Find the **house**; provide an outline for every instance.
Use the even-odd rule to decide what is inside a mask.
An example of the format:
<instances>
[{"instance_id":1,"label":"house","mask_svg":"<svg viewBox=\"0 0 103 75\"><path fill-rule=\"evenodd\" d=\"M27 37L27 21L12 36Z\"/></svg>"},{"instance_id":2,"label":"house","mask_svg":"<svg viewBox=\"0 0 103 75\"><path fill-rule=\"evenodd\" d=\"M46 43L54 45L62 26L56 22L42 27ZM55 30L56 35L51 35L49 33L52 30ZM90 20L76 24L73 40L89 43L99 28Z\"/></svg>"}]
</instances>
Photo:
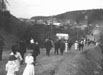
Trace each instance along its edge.
<instances>
[{"instance_id":1,"label":"house","mask_svg":"<svg viewBox=\"0 0 103 75\"><path fill-rule=\"evenodd\" d=\"M65 33L58 33L55 35L59 38L57 39L63 39L68 40L69 39L69 35Z\"/></svg>"}]
</instances>

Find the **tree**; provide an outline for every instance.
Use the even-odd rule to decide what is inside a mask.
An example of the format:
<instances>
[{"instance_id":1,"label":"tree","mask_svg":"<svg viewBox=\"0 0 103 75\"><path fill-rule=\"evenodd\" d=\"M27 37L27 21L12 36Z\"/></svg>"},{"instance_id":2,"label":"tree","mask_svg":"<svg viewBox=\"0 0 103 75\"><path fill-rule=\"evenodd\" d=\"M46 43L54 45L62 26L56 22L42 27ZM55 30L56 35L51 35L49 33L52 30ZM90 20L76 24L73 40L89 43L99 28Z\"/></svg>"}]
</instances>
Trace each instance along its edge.
<instances>
[{"instance_id":1,"label":"tree","mask_svg":"<svg viewBox=\"0 0 103 75\"><path fill-rule=\"evenodd\" d=\"M9 4L7 0L0 0L0 10L2 11L6 11L7 9L7 4Z\"/></svg>"}]
</instances>

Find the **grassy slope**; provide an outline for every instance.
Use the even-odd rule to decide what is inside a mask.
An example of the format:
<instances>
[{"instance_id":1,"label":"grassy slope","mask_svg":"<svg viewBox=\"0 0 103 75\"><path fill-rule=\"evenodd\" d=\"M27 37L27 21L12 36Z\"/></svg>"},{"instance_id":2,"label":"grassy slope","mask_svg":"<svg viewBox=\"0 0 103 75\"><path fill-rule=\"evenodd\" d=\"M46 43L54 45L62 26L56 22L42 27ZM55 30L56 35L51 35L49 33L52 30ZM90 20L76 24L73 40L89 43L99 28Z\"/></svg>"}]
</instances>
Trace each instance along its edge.
<instances>
[{"instance_id":1,"label":"grassy slope","mask_svg":"<svg viewBox=\"0 0 103 75\"><path fill-rule=\"evenodd\" d=\"M70 61L67 57L63 62L62 65L60 65L58 70L56 71L55 75L102 75L103 72L102 71L103 66L102 68L101 65L102 63L101 62L103 55L102 56L101 51L99 47L95 47L95 48L90 49L82 52L78 54L71 60Z\"/></svg>"}]
</instances>

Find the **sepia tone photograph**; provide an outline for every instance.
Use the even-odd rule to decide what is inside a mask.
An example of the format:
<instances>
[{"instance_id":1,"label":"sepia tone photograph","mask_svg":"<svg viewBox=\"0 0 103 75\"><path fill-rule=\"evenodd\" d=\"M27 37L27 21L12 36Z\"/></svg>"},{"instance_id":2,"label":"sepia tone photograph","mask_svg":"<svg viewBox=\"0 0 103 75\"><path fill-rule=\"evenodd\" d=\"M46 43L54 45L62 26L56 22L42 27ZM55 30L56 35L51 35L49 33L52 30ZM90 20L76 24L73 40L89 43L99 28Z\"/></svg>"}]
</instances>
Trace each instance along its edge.
<instances>
[{"instance_id":1,"label":"sepia tone photograph","mask_svg":"<svg viewBox=\"0 0 103 75\"><path fill-rule=\"evenodd\" d=\"M0 75L103 75L103 0L0 0Z\"/></svg>"}]
</instances>

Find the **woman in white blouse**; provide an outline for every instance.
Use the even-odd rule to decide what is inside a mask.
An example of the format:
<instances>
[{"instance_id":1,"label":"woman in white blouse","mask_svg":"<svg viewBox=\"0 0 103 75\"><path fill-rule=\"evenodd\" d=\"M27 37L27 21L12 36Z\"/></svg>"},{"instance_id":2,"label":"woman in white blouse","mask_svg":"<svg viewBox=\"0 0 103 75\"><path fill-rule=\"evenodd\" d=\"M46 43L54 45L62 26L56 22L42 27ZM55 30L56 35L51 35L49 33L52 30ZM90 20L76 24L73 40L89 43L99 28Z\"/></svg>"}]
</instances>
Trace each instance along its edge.
<instances>
[{"instance_id":1,"label":"woman in white blouse","mask_svg":"<svg viewBox=\"0 0 103 75\"><path fill-rule=\"evenodd\" d=\"M25 60L26 66L24 70L23 75L35 75L35 68L33 64L34 63L32 54L31 53L27 53L29 54L25 57Z\"/></svg>"},{"instance_id":2,"label":"woman in white blouse","mask_svg":"<svg viewBox=\"0 0 103 75\"><path fill-rule=\"evenodd\" d=\"M20 68L20 64L23 59L20 53L17 49L13 48L13 45L12 47L12 53L11 51L10 55L14 55L17 59L18 69Z\"/></svg>"}]
</instances>

